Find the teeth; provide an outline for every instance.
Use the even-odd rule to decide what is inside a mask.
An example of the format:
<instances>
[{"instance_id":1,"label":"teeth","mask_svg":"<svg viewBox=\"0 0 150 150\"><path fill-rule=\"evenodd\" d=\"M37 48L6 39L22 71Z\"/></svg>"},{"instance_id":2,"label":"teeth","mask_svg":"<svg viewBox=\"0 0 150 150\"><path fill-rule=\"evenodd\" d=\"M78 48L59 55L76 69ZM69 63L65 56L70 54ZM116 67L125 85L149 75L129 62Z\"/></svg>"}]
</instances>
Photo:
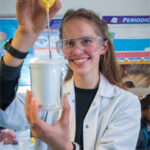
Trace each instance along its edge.
<instances>
[{"instance_id":1,"label":"teeth","mask_svg":"<svg viewBox=\"0 0 150 150\"><path fill-rule=\"evenodd\" d=\"M74 60L74 62L80 63L86 61L86 59L77 59L79 60Z\"/></svg>"}]
</instances>

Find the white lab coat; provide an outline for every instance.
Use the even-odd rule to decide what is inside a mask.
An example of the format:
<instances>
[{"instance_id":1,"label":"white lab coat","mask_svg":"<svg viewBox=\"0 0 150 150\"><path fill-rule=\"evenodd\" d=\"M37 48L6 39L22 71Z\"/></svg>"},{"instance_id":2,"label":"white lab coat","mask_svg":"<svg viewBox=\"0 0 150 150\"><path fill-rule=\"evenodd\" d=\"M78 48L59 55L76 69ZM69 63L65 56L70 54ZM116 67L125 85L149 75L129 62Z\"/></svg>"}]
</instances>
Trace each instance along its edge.
<instances>
[{"instance_id":1,"label":"white lab coat","mask_svg":"<svg viewBox=\"0 0 150 150\"><path fill-rule=\"evenodd\" d=\"M140 128L141 111L140 104L138 98L134 95L114 85L110 84L106 78L100 73L100 81L98 90L94 99L84 119L83 126L84 150L135 150L139 132ZM25 117L24 106L25 93L18 93L16 97L9 107L4 111L0 110L0 116L1 120L0 122L0 126L4 126L8 128L19 130L21 129L25 129L29 128L28 122ZM70 137L71 141L74 141L76 125L75 124L75 95L74 90L73 79L64 84L64 92L68 94L68 100L71 108L70 117ZM48 112L47 122L53 124L60 116L60 112ZM35 150L50 150L46 144L36 139Z\"/></svg>"}]
</instances>

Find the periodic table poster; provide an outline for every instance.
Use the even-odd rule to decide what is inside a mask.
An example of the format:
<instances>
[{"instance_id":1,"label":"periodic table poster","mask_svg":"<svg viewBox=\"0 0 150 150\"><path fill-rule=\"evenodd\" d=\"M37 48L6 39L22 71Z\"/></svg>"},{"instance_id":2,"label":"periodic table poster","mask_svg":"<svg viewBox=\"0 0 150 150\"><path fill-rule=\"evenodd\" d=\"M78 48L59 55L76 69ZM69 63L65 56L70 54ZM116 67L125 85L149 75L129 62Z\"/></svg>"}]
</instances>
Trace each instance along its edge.
<instances>
[{"instance_id":1,"label":"periodic table poster","mask_svg":"<svg viewBox=\"0 0 150 150\"><path fill-rule=\"evenodd\" d=\"M139 63L137 64L144 63L150 63L150 16L103 16L103 18L102 19L108 24L110 37L112 40L118 61L121 64L130 64Z\"/></svg>"}]
</instances>

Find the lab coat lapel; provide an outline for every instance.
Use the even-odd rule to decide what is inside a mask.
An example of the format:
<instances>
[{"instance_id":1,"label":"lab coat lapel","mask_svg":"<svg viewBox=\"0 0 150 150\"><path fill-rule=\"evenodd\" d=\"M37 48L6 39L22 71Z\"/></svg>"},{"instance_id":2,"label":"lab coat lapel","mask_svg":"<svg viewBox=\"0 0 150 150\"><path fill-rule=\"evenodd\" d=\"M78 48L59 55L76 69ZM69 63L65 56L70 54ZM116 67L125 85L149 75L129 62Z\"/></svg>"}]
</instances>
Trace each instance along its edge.
<instances>
[{"instance_id":1,"label":"lab coat lapel","mask_svg":"<svg viewBox=\"0 0 150 150\"><path fill-rule=\"evenodd\" d=\"M76 119L75 114L75 94L73 82L73 79L71 79L71 80L65 83L64 86L64 94L66 94L68 99L69 104L71 109L70 110L70 137L71 141L74 141L75 136L76 124L75 117Z\"/></svg>"}]
</instances>

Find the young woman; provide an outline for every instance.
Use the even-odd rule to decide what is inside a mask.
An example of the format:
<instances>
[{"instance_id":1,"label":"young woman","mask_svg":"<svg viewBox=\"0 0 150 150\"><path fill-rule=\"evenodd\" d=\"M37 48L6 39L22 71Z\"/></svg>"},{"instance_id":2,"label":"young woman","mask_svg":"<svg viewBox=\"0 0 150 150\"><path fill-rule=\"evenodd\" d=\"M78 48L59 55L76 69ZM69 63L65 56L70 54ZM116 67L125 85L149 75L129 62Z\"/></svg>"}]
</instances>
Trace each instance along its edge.
<instances>
[{"instance_id":1,"label":"young woman","mask_svg":"<svg viewBox=\"0 0 150 150\"><path fill-rule=\"evenodd\" d=\"M68 61L68 72L66 77L66 81L64 85L64 91L69 94L63 97L64 104L62 113L60 112L56 112L42 113L43 117L45 114L47 117L45 121L41 120L38 111L38 107L35 101L32 97L32 92L27 90L26 99L24 94L15 94L14 90L17 84L22 63L23 59L19 59L7 52L4 56L1 62L1 82L4 88L9 83L13 88L7 94L7 104L5 94L1 100L2 103L0 115L3 119L0 123L5 126L17 129L28 128L30 123L32 134L37 138L35 146L35 150L43 150L47 149L60 150L71 150L75 149L88 150L135 150L140 127L140 118L141 116L140 105L137 97L126 91L123 88L119 71L112 45L107 36L108 32L108 27L94 12L84 9L80 9L76 11L72 10L67 11L62 20L62 23L60 29L60 39L57 43L57 49L62 51L65 57ZM46 24L46 15L36 1L36 0L29 1L23 0L22 4L17 2L17 14L19 25L18 29L10 45L21 52L27 52L27 50L34 42ZM59 5L57 0L55 4L50 10L51 17L54 15ZM5 119L4 117L6 114L8 118L12 118L12 112L14 112L15 119ZM8 72L11 72L11 77L8 78ZM25 100L25 112L24 111L24 98ZM55 121L57 117L58 121L56 123ZM20 13L19 9L23 10ZM31 12L30 7L33 8ZM25 114L27 119L25 119Z\"/></svg>"}]
</instances>

